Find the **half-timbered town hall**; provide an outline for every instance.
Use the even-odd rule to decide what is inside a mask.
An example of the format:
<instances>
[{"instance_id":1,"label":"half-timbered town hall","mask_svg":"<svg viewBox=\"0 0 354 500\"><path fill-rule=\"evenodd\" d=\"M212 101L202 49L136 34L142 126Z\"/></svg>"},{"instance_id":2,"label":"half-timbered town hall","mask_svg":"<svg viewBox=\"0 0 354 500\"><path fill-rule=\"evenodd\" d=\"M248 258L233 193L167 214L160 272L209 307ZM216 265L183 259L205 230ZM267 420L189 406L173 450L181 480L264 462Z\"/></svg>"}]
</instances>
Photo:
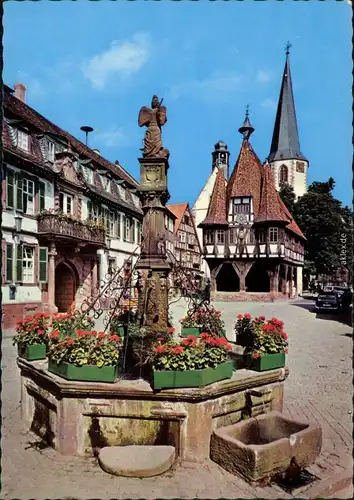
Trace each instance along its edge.
<instances>
[{"instance_id":1,"label":"half-timbered town hall","mask_svg":"<svg viewBox=\"0 0 354 500\"><path fill-rule=\"evenodd\" d=\"M304 247L305 237L279 196L278 190L281 182L289 182L296 190L298 195L302 195L306 190L306 175L308 163L300 150L293 94L290 75L289 54L287 49L286 59L272 144L269 159L263 165L253 149L249 139L254 131L247 112L245 120L239 131L243 137L241 148L234 169L228 179L228 167L229 153L225 144L220 142L215 145L213 160L222 149L224 153L224 164L213 161L212 188L207 193L208 182L193 208L199 230L202 231L203 253L210 272L213 293L223 292L223 300L229 293L242 292L237 295L242 297L246 292L259 295L292 297L302 292L302 270L304 259ZM303 166L303 172L299 167L300 162Z\"/></svg>"}]
</instances>

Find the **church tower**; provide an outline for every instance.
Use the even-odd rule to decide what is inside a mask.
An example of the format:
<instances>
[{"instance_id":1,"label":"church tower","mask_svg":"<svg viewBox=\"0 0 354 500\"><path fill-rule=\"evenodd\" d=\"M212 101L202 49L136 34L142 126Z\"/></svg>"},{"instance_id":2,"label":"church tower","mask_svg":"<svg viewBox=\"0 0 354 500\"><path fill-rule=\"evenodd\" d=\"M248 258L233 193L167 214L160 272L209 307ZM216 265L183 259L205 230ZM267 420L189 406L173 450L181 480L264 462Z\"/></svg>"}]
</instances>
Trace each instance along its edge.
<instances>
[{"instance_id":1,"label":"church tower","mask_svg":"<svg viewBox=\"0 0 354 500\"><path fill-rule=\"evenodd\" d=\"M288 43L286 47L286 59L279 99L273 135L268 161L271 167L276 187L279 191L281 182L290 184L293 188L297 199L306 193L307 189L308 161L301 151L300 146L294 99L290 69L289 52L291 45Z\"/></svg>"}]
</instances>

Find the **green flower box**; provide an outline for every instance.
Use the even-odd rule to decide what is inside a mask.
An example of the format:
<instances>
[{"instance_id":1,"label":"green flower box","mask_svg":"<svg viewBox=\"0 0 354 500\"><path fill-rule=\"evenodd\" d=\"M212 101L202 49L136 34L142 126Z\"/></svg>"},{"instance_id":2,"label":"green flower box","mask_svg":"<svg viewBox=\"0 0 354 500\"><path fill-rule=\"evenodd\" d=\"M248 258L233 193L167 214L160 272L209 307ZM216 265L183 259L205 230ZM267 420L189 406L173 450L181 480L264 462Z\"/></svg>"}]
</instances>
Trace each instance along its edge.
<instances>
[{"instance_id":1,"label":"green flower box","mask_svg":"<svg viewBox=\"0 0 354 500\"><path fill-rule=\"evenodd\" d=\"M154 389L161 390L159 389L176 388L190 388L197 387L201 388L205 386L221 380L227 379L232 377L234 363L231 360L226 362L222 363L215 368L208 368L197 370L175 371L162 370L153 372L153 381Z\"/></svg>"},{"instance_id":2,"label":"green flower box","mask_svg":"<svg viewBox=\"0 0 354 500\"><path fill-rule=\"evenodd\" d=\"M181 332L181 337L187 337L191 335L195 336L199 336L201 332L199 327L182 327Z\"/></svg>"},{"instance_id":3,"label":"green flower box","mask_svg":"<svg viewBox=\"0 0 354 500\"><path fill-rule=\"evenodd\" d=\"M285 353L278 353L274 354L267 354L254 360L250 354L247 355L247 367L252 370L257 371L265 371L280 368L285 366L285 361L286 357Z\"/></svg>"},{"instance_id":4,"label":"green flower box","mask_svg":"<svg viewBox=\"0 0 354 500\"><path fill-rule=\"evenodd\" d=\"M123 326L119 326L117 329L117 334L123 339L125 335L125 327Z\"/></svg>"},{"instance_id":5,"label":"green flower box","mask_svg":"<svg viewBox=\"0 0 354 500\"><path fill-rule=\"evenodd\" d=\"M117 365L98 367L95 365L89 365L77 366L73 364L65 362L56 363L55 361L49 359L48 370L56 375L69 380L93 382L106 382L113 383L117 377L118 367Z\"/></svg>"},{"instance_id":6,"label":"green flower box","mask_svg":"<svg viewBox=\"0 0 354 500\"><path fill-rule=\"evenodd\" d=\"M41 360L46 358L46 352L47 348L46 344L42 343L44 344L31 345L23 344L18 344L18 356L25 359L29 361Z\"/></svg>"}]
</instances>

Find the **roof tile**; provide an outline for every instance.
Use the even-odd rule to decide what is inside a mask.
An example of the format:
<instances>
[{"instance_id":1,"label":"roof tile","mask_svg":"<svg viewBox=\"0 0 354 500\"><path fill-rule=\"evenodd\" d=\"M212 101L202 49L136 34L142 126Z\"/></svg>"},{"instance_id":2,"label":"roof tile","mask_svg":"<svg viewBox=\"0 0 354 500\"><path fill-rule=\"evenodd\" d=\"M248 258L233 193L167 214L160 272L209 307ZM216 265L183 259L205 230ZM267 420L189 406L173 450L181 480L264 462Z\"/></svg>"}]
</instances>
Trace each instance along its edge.
<instances>
[{"instance_id":1,"label":"roof tile","mask_svg":"<svg viewBox=\"0 0 354 500\"><path fill-rule=\"evenodd\" d=\"M227 189L227 201L234 197L243 196L250 196L253 198L254 214L258 215L260 201L262 174L262 166L261 162L247 139L244 139L242 143L241 149L233 171L228 182Z\"/></svg>"}]
</instances>

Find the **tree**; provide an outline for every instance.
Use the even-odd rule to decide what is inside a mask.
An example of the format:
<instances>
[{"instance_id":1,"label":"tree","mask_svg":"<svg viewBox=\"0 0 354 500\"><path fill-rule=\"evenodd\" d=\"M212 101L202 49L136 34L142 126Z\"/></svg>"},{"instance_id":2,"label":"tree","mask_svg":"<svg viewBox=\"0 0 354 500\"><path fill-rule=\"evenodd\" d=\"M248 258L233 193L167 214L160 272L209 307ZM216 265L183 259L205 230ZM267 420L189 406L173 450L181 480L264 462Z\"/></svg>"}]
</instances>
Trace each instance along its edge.
<instances>
[{"instance_id":1,"label":"tree","mask_svg":"<svg viewBox=\"0 0 354 500\"><path fill-rule=\"evenodd\" d=\"M291 186L287 183L282 182L281 184L280 182L280 188L279 193L280 197L292 215L294 216L295 208L295 198L296 198L293 187Z\"/></svg>"},{"instance_id":2,"label":"tree","mask_svg":"<svg viewBox=\"0 0 354 500\"><path fill-rule=\"evenodd\" d=\"M343 264L344 259L340 260L343 253L343 233L347 235L351 234L351 226L349 222L351 218L351 210L347 207L343 208L340 201L334 198L332 193L335 183L334 179L330 178L327 182L314 182L309 186L308 192L301 197L294 205L294 216L305 236L307 240L305 243L305 260L308 268L316 269L317 274L331 274ZM349 256L346 262L346 268L349 262ZM348 241L348 251L350 246Z\"/></svg>"}]
</instances>

